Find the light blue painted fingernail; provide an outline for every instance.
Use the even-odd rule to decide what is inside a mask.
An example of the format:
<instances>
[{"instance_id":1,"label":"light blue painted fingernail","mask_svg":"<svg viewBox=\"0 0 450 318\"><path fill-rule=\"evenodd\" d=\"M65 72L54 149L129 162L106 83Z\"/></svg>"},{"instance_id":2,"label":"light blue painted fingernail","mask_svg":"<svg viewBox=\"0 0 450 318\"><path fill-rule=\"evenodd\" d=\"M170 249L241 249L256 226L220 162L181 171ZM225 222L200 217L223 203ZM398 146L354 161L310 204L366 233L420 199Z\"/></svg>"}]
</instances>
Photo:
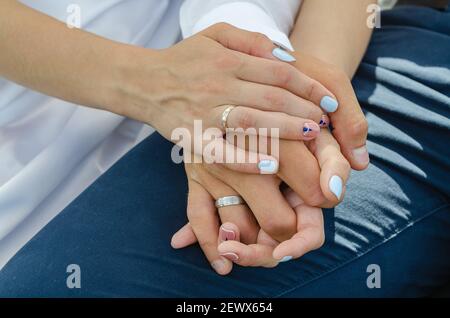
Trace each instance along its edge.
<instances>
[{"instance_id":1,"label":"light blue painted fingernail","mask_svg":"<svg viewBox=\"0 0 450 318\"><path fill-rule=\"evenodd\" d=\"M286 51L281 48L277 47L272 52L273 55L280 60L286 62L292 62L296 61L295 57L294 57Z\"/></svg>"},{"instance_id":2,"label":"light blue painted fingernail","mask_svg":"<svg viewBox=\"0 0 450 318\"><path fill-rule=\"evenodd\" d=\"M278 170L278 164L276 161L272 160L264 159L266 160L262 160L258 163L258 167L259 169L261 174L275 174Z\"/></svg>"},{"instance_id":3,"label":"light blue painted fingernail","mask_svg":"<svg viewBox=\"0 0 450 318\"><path fill-rule=\"evenodd\" d=\"M294 257L290 256L286 256L284 257L279 261L280 263L285 262L291 261L290 260Z\"/></svg>"},{"instance_id":4,"label":"light blue painted fingernail","mask_svg":"<svg viewBox=\"0 0 450 318\"><path fill-rule=\"evenodd\" d=\"M337 198L339 200L341 196L342 192L343 182L341 178L339 176L335 175L330 178L329 185L330 190Z\"/></svg>"},{"instance_id":5,"label":"light blue painted fingernail","mask_svg":"<svg viewBox=\"0 0 450 318\"><path fill-rule=\"evenodd\" d=\"M324 96L321 100L320 105L326 112L331 113L336 111L338 107L338 101L333 98L329 96Z\"/></svg>"}]
</instances>

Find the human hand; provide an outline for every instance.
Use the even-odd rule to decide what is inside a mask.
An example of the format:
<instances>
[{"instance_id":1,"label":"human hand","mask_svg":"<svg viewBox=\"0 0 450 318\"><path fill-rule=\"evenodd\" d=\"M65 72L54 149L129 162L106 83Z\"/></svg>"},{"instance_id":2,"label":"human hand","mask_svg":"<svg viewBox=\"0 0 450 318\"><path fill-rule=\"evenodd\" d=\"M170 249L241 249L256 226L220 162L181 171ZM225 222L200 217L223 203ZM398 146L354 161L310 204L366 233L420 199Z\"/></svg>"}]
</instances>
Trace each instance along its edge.
<instances>
[{"instance_id":1,"label":"human hand","mask_svg":"<svg viewBox=\"0 0 450 318\"><path fill-rule=\"evenodd\" d=\"M259 242L258 238L267 236L278 242L282 242L294 238L298 230L298 211L293 210L287 199L283 195L280 189L281 179L272 175L264 176L243 174L225 169L217 165L197 164L185 164L189 184L188 215L189 223L173 237L172 243L173 247L181 247L192 238L188 230L193 230L205 254L211 262L219 261L228 271L231 264L223 260L218 253L217 246L217 237L220 224L235 224L239 230L240 241L244 244L254 244ZM283 175L287 184L292 185L310 201L330 206L336 205L343 196L350 168L348 163L340 153L339 147L327 130L323 130L319 137L314 141L314 145L310 145L315 155L301 142L287 141L280 141L280 157L288 161L281 161L279 175ZM214 200L229 195L241 195L247 204L219 208L217 213L214 204ZM330 181L333 176L340 176L343 181L341 185L339 200L330 187ZM280 255L278 251L272 257L272 261L288 255ZM236 238L236 233L230 233L228 239ZM303 170L299 170L298 162L302 163ZM220 235L222 239L227 234L222 231ZM314 210L304 208L307 214ZM259 257L254 264L261 264ZM300 255L292 252L290 256ZM266 252L264 258L268 259ZM304 201L298 196L298 200ZM268 248L262 249L267 252Z\"/></svg>"},{"instance_id":2,"label":"human hand","mask_svg":"<svg viewBox=\"0 0 450 318\"><path fill-rule=\"evenodd\" d=\"M199 218L194 218L194 224L188 223L175 234L172 239L172 247L177 248L183 248L198 242L213 268L218 274L225 275L231 272L234 263L243 266L274 267L283 262L299 258L305 254L322 246L325 240L323 215L321 209L306 205L290 188L286 189L283 194L294 212L296 223L296 233L289 239L280 243L274 239L263 230L257 227L257 236L248 243L248 237L244 238L247 229L228 221L219 226L218 216L211 205L207 205L208 201L213 203L204 188L197 184L198 188L190 193L196 197L198 203L202 202L202 195L204 204L192 208L203 208L203 212L210 211ZM238 206L247 216L249 215L244 206Z\"/></svg>"},{"instance_id":3,"label":"human hand","mask_svg":"<svg viewBox=\"0 0 450 318\"><path fill-rule=\"evenodd\" d=\"M275 47L269 39L260 34L244 31L225 24L218 24L168 49L150 53L146 49L133 48L134 55L128 57L134 67L125 70L123 92L124 97L119 100L127 109L126 113L130 117L148 122L169 140L174 128L186 128L195 139L194 120L202 120L203 129L214 127L223 131L222 114L229 105L237 105L229 114L226 125L231 128L267 128L270 135L270 128L278 128L280 138L294 140L310 140L316 137L320 129L318 125L323 114L318 106L325 97L333 99L333 95L324 86L304 75L290 64L277 60L276 55L288 62L286 52L280 55L280 49ZM276 157L260 157L256 164L226 164L229 168L252 173L260 173L258 164L262 159L276 161ZM223 139L218 138L219 145L228 146ZM257 55L264 58L255 57L247 54Z\"/></svg>"},{"instance_id":4,"label":"human hand","mask_svg":"<svg viewBox=\"0 0 450 318\"><path fill-rule=\"evenodd\" d=\"M370 160L366 145L368 129L367 121L357 99L349 77L343 70L334 65L325 62L311 55L298 51L290 53L297 59L291 64L296 68L311 78L319 82L332 92L336 99L323 98L318 104L329 117L333 128L333 135L336 139L341 147L342 153L349 162L354 170L364 170L368 165ZM252 52L256 56L264 57L258 52Z\"/></svg>"},{"instance_id":5,"label":"human hand","mask_svg":"<svg viewBox=\"0 0 450 318\"><path fill-rule=\"evenodd\" d=\"M327 112L331 120L333 131L333 135L339 143L342 153L349 162L354 170L364 170L369 165L369 155L366 146L368 127L367 121L357 99L350 79L344 71L330 64L324 62L312 56L299 52L292 53L298 59L293 65L307 75L323 84L334 94L339 102L339 107L333 112ZM328 109L324 108L325 112Z\"/></svg>"}]
</instances>

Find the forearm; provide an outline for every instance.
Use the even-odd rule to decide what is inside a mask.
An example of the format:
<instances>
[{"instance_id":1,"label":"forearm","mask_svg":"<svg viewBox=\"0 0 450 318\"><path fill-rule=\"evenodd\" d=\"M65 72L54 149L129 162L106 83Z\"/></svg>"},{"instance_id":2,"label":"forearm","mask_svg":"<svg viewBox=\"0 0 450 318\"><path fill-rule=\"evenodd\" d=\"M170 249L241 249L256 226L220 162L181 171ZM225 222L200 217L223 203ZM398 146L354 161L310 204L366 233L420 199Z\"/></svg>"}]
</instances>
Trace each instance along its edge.
<instances>
[{"instance_id":1,"label":"forearm","mask_svg":"<svg viewBox=\"0 0 450 318\"><path fill-rule=\"evenodd\" d=\"M119 77L121 59L120 55L126 46L78 29L70 29L64 24L46 15L29 8L16 1L6 1L0 2L0 75L22 85L46 94L79 104L108 110L118 113L123 113L123 109L118 109L114 102L118 93Z\"/></svg>"},{"instance_id":2,"label":"forearm","mask_svg":"<svg viewBox=\"0 0 450 318\"><path fill-rule=\"evenodd\" d=\"M290 38L295 49L299 51L313 56L321 60L331 64L341 69L351 78L359 65L369 42L372 31L367 25L367 20L368 16L367 9L368 5L377 1L375 0L304 0L297 21Z\"/></svg>"}]
</instances>

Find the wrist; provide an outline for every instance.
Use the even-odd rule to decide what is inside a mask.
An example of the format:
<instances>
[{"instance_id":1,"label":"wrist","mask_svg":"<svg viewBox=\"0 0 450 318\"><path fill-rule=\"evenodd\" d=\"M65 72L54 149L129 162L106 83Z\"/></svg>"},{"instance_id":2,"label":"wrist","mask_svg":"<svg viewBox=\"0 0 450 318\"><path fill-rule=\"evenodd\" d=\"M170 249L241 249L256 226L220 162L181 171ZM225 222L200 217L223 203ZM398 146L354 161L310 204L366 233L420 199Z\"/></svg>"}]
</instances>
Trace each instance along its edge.
<instances>
[{"instance_id":1,"label":"wrist","mask_svg":"<svg viewBox=\"0 0 450 318\"><path fill-rule=\"evenodd\" d=\"M345 69L345 64L339 62L335 59L327 59L325 55L319 54L314 54L311 52L307 52L298 50L292 53L297 61L293 63L296 67L309 76L317 80L322 83L325 82L335 81L344 79L348 81L350 77L348 73Z\"/></svg>"},{"instance_id":2,"label":"wrist","mask_svg":"<svg viewBox=\"0 0 450 318\"><path fill-rule=\"evenodd\" d=\"M105 101L106 109L120 115L128 117L136 120L145 122L152 125L153 114L156 107L156 102L152 98L155 92L161 84L158 78L162 81L161 76L157 75L158 70L162 68L161 54L157 51L129 45L122 45L111 55L110 66L110 78L107 90L107 96Z\"/></svg>"}]
</instances>

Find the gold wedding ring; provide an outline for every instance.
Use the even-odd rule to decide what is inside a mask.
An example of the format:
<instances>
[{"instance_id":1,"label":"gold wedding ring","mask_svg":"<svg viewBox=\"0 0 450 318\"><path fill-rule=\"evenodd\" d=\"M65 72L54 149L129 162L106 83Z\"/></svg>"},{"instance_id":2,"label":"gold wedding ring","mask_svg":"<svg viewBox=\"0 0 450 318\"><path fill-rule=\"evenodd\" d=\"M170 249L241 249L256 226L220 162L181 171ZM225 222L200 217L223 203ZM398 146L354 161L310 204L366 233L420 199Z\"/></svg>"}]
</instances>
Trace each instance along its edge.
<instances>
[{"instance_id":1,"label":"gold wedding ring","mask_svg":"<svg viewBox=\"0 0 450 318\"><path fill-rule=\"evenodd\" d=\"M229 105L223 112L221 118L221 123L224 130L225 132L228 127L227 124L227 120L230 113L235 107L236 106Z\"/></svg>"}]
</instances>

